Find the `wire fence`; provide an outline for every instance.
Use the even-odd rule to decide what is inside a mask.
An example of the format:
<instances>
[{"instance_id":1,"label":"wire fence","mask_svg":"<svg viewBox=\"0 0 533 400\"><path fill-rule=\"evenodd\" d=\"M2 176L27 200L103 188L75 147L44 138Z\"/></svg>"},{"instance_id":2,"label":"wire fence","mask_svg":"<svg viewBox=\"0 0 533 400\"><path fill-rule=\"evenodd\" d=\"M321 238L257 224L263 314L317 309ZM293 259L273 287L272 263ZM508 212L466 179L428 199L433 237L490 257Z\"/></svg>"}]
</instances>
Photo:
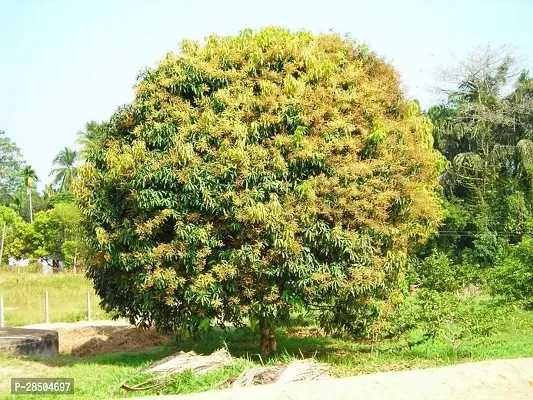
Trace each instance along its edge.
<instances>
[{"instance_id":1,"label":"wire fence","mask_svg":"<svg viewBox=\"0 0 533 400\"><path fill-rule=\"evenodd\" d=\"M42 318L41 323L49 324L51 323L50 314L50 309L49 292L45 290L42 305ZM4 296L0 293L0 328L4 328L6 324L6 315L7 309L5 306L5 301ZM86 296L86 301L85 318L88 322L92 320L91 305L91 291L87 289ZM20 310L16 311L20 313ZM60 322L59 320L55 322Z\"/></svg>"}]
</instances>

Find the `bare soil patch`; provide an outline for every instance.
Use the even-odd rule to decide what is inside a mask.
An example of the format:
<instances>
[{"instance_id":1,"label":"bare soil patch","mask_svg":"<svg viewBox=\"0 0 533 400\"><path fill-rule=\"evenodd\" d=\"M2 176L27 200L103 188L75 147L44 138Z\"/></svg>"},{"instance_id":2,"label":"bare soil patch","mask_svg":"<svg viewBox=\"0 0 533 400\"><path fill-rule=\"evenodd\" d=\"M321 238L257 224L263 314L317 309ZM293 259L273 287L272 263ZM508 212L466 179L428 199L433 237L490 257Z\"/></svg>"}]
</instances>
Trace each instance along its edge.
<instances>
[{"instance_id":1,"label":"bare soil patch","mask_svg":"<svg viewBox=\"0 0 533 400\"><path fill-rule=\"evenodd\" d=\"M143 330L134 327L106 326L91 326L71 329L63 328L57 328L59 335L59 353L70 354L77 356L92 356L104 354L123 352L134 352L164 344L171 340L173 336L165 336L158 334L154 329Z\"/></svg>"},{"instance_id":2,"label":"bare soil patch","mask_svg":"<svg viewBox=\"0 0 533 400\"><path fill-rule=\"evenodd\" d=\"M323 333L320 329L314 328L289 328L287 331L288 335L292 337L305 338L317 338L324 337L326 336L324 332Z\"/></svg>"}]
</instances>

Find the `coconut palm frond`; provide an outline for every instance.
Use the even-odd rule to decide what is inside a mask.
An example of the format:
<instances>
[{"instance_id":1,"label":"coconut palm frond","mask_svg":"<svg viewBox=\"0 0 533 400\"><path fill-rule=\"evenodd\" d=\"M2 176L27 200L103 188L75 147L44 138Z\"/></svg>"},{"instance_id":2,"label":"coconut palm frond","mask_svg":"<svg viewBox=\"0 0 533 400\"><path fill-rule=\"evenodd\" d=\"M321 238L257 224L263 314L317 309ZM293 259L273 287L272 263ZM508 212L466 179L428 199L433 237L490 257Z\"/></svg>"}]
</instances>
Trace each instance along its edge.
<instances>
[{"instance_id":1,"label":"coconut palm frond","mask_svg":"<svg viewBox=\"0 0 533 400\"><path fill-rule=\"evenodd\" d=\"M489 156L489 160L491 164L496 165L506 161L514 158L514 155L516 151L516 146L506 145L495 144Z\"/></svg>"},{"instance_id":2,"label":"coconut palm frond","mask_svg":"<svg viewBox=\"0 0 533 400\"><path fill-rule=\"evenodd\" d=\"M516 146L516 154L515 156L517 161L518 167L519 172L531 175L533 171L533 142L528 139L521 139Z\"/></svg>"},{"instance_id":3,"label":"coconut palm frond","mask_svg":"<svg viewBox=\"0 0 533 400\"><path fill-rule=\"evenodd\" d=\"M471 152L464 152L466 153L461 153L455 156L452 162L453 168L458 171L473 171L478 172L482 170L484 166L484 162L483 158L479 155L475 153Z\"/></svg>"},{"instance_id":4,"label":"coconut palm frond","mask_svg":"<svg viewBox=\"0 0 533 400\"><path fill-rule=\"evenodd\" d=\"M61 191L70 189L71 184L77 175L77 165L79 156L77 151L66 147L60 151L54 159L53 164L59 167L51 170L50 176L54 176L54 184L59 185Z\"/></svg>"},{"instance_id":5,"label":"coconut palm frond","mask_svg":"<svg viewBox=\"0 0 533 400\"><path fill-rule=\"evenodd\" d=\"M33 185L33 184L39 180L35 171L31 166L27 166L23 169L21 174L24 180L24 183L27 189L30 189Z\"/></svg>"}]
</instances>

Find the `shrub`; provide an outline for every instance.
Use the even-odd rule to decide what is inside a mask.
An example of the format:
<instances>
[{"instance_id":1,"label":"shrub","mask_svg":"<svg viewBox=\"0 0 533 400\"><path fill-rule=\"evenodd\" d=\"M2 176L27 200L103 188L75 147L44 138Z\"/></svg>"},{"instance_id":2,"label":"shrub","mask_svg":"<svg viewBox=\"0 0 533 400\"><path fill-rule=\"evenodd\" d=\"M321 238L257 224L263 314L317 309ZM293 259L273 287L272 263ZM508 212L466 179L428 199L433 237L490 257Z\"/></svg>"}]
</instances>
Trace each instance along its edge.
<instances>
[{"instance_id":1,"label":"shrub","mask_svg":"<svg viewBox=\"0 0 533 400\"><path fill-rule=\"evenodd\" d=\"M499 263L493 274L491 281L491 286L494 293L503 296L508 299L518 301L528 308L533 308L533 239L527 239L511 247L509 254Z\"/></svg>"},{"instance_id":2,"label":"shrub","mask_svg":"<svg viewBox=\"0 0 533 400\"><path fill-rule=\"evenodd\" d=\"M432 290L422 289L414 295L407 298L388 319L381 332L381 338L403 337L411 347L429 340L435 340L444 342L451 346L455 354L464 342L479 337L489 336L509 311L508 309L488 302L481 302L474 298L464 298L451 293L442 293Z\"/></svg>"},{"instance_id":3,"label":"shrub","mask_svg":"<svg viewBox=\"0 0 533 400\"><path fill-rule=\"evenodd\" d=\"M416 279L422 288L424 288L441 292L450 292L459 289L461 276L458 275L458 271L450 258L445 254L434 251L430 256L422 260L415 261L414 266Z\"/></svg>"}]
</instances>

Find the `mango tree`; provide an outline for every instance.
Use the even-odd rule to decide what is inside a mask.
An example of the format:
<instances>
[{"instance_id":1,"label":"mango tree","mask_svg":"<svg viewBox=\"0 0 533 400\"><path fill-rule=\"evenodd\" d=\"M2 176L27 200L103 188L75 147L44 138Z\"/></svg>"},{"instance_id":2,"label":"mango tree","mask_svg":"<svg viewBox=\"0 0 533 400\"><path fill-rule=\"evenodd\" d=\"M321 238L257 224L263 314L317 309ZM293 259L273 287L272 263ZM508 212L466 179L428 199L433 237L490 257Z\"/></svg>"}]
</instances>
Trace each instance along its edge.
<instances>
[{"instance_id":1,"label":"mango tree","mask_svg":"<svg viewBox=\"0 0 533 400\"><path fill-rule=\"evenodd\" d=\"M322 326L329 331L360 332L402 285L408 247L428 237L437 225L442 211L436 199L437 177L443 165L441 157L433 149L431 124L415 104L404 100L395 69L362 46L334 34L317 35L271 27L256 31L246 30L234 37L209 36L204 44L184 40L179 53L169 53L156 68L141 73L133 102L117 111L91 145L74 191L81 209L92 252L88 272L105 307L141 326L155 325L170 332L185 328L195 331L214 322L240 324L251 319L259 322L261 352L265 357L276 351L275 329L298 307L317 308Z\"/></svg>"}]
</instances>

